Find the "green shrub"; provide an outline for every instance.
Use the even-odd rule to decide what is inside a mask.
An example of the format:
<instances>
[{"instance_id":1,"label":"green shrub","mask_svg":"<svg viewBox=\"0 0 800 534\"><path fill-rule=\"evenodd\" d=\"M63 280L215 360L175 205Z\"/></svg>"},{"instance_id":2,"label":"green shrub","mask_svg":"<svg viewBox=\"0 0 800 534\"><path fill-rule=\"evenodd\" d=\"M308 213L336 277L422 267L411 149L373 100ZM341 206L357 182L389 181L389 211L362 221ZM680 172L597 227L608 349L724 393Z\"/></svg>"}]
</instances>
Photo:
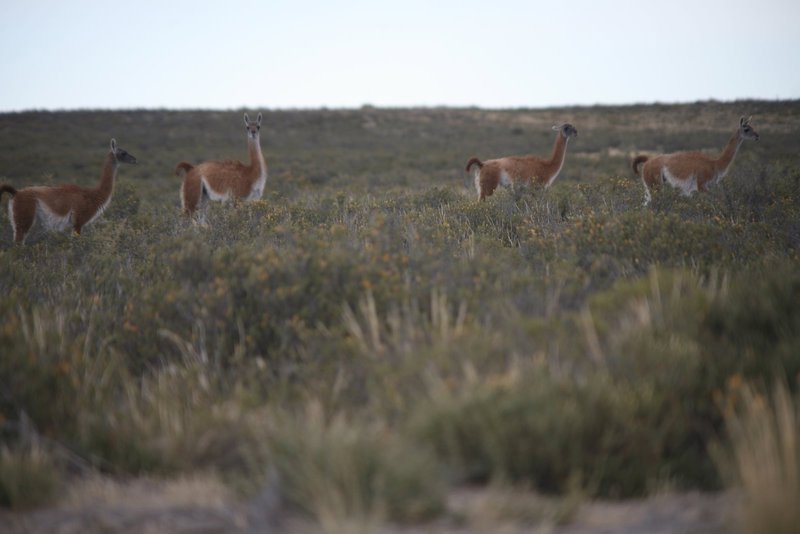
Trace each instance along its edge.
<instances>
[{"instance_id":1,"label":"green shrub","mask_svg":"<svg viewBox=\"0 0 800 534\"><path fill-rule=\"evenodd\" d=\"M657 433L640 421L651 408L651 399L629 388L622 389L607 381L597 380L581 385L535 375L509 383L469 384L456 393L439 392L432 400L421 405L412 423L412 435L434 446L442 459L451 464L459 478L473 481L499 477L515 481L528 481L541 491L556 492L567 490L574 476L578 476L594 494L627 496L641 493L660 476L660 451Z\"/></svg>"},{"instance_id":2,"label":"green shrub","mask_svg":"<svg viewBox=\"0 0 800 534\"><path fill-rule=\"evenodd\" d=\"M800 337L792 313L781 303L796 300L791 263L770 268L770 275L742 273L729 280L705 279L684 271L652 272L646 279L617 285L591 299L588 308L561 323L560 355L567 363L555 368L560 379L541 369L525 371L518 382L500 387L492 382L457 381L417 407L411 432L432 445L461 478L482 480L496 475L530 482L543 491L561 491L574 473L583 476L590 490L602 495L636 495L665 480L682 487L718 488L720 481L708 449L725 427L719 406L721 394L731 382L744 378L765 380L777 370L796 376L800 351L792 350ZM736 323L740 338L709 328L720 314ZM766 336L746 333L746 324L762 325L764 315L769 325ZM553 329L532 331L553 341ZM779 297L770 293L773 285L785 293Z\"/></svg>"},{"instance_id":3,"label":"green shrub","mask_svg":"<svg viewBox=\"0 0 800 534\"><path fill-rule=\"evenodd\" d=\"M716 357L729 362L750 379L767 379L777 371L788 376L799 376L800 368L800 308L797 304L800 298L800 272L796 269L797 262L768 262L758 270L750 269L731 280L729 290L724 297L715 300L700 325L704 335L703 341L710 344Z\"/></svg>"}]
</instances>

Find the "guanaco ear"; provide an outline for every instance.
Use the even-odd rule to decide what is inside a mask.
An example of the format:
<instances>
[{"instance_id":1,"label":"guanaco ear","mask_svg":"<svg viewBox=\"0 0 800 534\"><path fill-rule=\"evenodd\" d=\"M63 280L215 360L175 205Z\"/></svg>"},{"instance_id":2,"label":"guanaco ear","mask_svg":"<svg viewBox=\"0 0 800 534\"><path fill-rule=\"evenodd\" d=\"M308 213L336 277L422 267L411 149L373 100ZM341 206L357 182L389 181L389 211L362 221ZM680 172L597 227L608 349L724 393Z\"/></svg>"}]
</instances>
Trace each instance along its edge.
<instances>
[{"instance_id":1,"label":"guanaco ear","mask_svg":"<svg viewBox=\"0 0 800 534\"><path fill-rule=\"evenodd\" d=\"M246 127L250 126L249 125L249 118L247 113L244 113L244 122Z\"/></svg>"},{"instance_id":2,"label":"guanaco ear","mask_svg":"<svg viewBox=\"0 0 800 534\"><path fill-rule=\"evenodd\" d=\"M116 141L113 137L110 142L110 144L111 152L116 153L117 145Z\"/></svg>"},{"instance_id":3,"label":"guanaco ear","mask_svg":"<svg viewBox=\"0 0 800 534\"><path fill-rule=\"evenodd\" d=\"M741 117L740 118L740 127L745 125L747 121L746 120L744 116L743 116Z\"/></svg>"},{"instance_id":4,"label":"guanaco ear","mask_svg":"<svg viewBox=\"0 0 800 534\"><path fill-rule=\"evenodd\" d=\"M551 130L558 131L562 128L561 127L560 125L553 125Z\"/></svg>"},{"instance_id":5,"label":"guanaco ear","mask_svg":"<svg viewBox=\"0 0 800 534\"><path fill-rule=\"evenodd\" d=\"M259 125L260 127L262 120L262 114L263 113L259 112L257 118L257 125Z\"/></svg>"}]
</instances>

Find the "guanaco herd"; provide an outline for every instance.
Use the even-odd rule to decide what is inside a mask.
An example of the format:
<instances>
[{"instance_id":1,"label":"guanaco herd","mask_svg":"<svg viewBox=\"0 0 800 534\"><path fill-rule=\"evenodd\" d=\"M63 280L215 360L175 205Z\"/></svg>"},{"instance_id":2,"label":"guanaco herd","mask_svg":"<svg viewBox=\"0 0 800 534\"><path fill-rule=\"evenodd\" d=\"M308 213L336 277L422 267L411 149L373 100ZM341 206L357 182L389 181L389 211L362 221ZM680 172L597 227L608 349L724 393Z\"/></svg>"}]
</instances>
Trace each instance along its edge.
<instances>
[{"instance_id":1,"label":"guanaco herd","mask_svg":"<svg viewBox=\"0 0 800 534\"><path fill-rule=\"evenodd\" d=\"M104 161L100 181L96 188L86 188L71 184L56 186L34 186L18 190L7 184L0 185L0 199L7 191L11 196L8 206L14 242L22 245L36 219L48 230L63 231L71 227L76 234L102 214L110 202L119 165L123 163L136 164L136 158L116 144L115 139L111 139L109 152ZM267 167L260 145L261 112L253 122L245 112L244 117L250 161L249 165L236 161L208 161L195 166L184 161L177 164L175 174L183 177L180 195L183 213L189 219L205 224L207 201L245 201L261 199L267 178ZM639 155L632 162L633 172L643 180L646 206L651 200L651 192L665 183L678 189L687 196L696 191L706 192L708 185L716 183L726 175L739 148L745 140L759 140L759 134L750 126L750 118L742 117L736 130L717 159L697 151L666 154L651 157ZM499 185L506 186L535 183L550 187L564 166L568 142L579 133L572 124L567 123L552 127L557 132L552 154L548 160L531 155L505 157L483 161L473 156L466 164L466 172L472 172L478 197L481 201L492 194Z\"/></svg>"}]
</instances>

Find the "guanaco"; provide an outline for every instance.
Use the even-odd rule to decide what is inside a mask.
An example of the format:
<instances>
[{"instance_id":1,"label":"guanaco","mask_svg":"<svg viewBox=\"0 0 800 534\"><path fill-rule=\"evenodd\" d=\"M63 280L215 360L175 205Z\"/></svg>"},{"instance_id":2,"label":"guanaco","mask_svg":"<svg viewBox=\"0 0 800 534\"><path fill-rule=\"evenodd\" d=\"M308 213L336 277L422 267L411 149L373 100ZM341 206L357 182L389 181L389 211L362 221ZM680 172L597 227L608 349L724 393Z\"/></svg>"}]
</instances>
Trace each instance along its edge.
<instances>
[{"instance_id":1,"label":"guanaco","mask_svg":"<svg viewBox=\"0 0 800 534\"><path fill-rule=\"evenodd\" d=\"M205 212L208 200L218 201L237 200L255 200L261 198L267 178L267 166L260 145L260 133L262 114L258 114L256 121L251 121L245 112L244 118L250 161L249 165L236 161L229 160L221 161L208 161L195 166L185 161L178 163L175 169L175 175L184 174L181 190L181 201L184 214L190 218L200 209L201 220L205 221Z\"/></svg>"},{"instance_id":2,"label":"guanaco","mask_svg":"<svg viewBox=\"0 0 800 534\"><path fill-rule=\"evenodd\" d=\"M498 185L507 186L518 183L533 183L542 184L549 188L562 169L565 159L567 145L570 139L579 135L577 130L572 124L566 123L561 125L555 125L552 129L558 132L556 138L551 157L546 160L532 155L504 157L483 162L476 157L471 158L467 163L466 168L467 173L475 165L474 178L475 186L479 199L483 200L492 194Z\"/></svg>"},{"instance_id":3,"label":"guanaco","mask_svg":"<svg viewBox=\"0 0 800 534\"><path fill-rule=\"evenodd\" d=\"M14 241L19 244L23 244L36 219L40 220L45 228L50 231L63 231L71 226L76 234L80 234L84 226L93 222L105 211L111 200L118 168L121 163L136 164L136 158L123 149L117 146L115 138L110 140L110 151L105 159L99 184L94 188L81 187L74 184L65 184L57 186L34 186L18 190L7 184L0 185L0 197L7 191L12 197L8 204L9 218L12 223Z\"/></svg>"},{"instance_id":4,"label":"guanaco","mask_svg":"<svg viewBox=\"0 0 800 534\"><path fill-rule=\"evenodd\" d=\"M759 135L750 125L751 118L741 117L737 128L717 159L697 151L667 154L651 157L640 155L633 159L632 168L635 174L641 177L645 190L645 206L651 201L651 190L655 190L664 182L681 190L684 195L688 196L695 191L707 192L708 185L718 183L727 173L742 143L746 140L759 140Z\"/></svg>"}]
</instances>

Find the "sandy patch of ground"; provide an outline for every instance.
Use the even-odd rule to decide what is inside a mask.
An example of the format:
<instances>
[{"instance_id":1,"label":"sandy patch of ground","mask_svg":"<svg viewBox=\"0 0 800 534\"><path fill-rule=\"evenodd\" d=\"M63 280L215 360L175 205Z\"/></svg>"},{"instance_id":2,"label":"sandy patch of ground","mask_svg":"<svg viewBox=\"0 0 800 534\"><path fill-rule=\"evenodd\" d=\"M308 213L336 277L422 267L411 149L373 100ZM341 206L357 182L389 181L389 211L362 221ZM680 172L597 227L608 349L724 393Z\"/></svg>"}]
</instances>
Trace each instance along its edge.
<instances>
[{"instance_id":1,"label":"sandy patch of ground","mask_svg":"<svg viewBox=\"0 0 800 534\"><path fill-rule=\"evenodd\" d=\"M37 533L69 534L101 532L106 533L187 533L316 532L321 530L309 520L298 517L281 506L274 488L269 488L249 502L241 502L220 482L212 477L195 477L171 481L141 479L125 482L96 478L79 483L67 491L58 505L52 508L20 513L0 513L0 533ZM452 491L448 499L448 511L442 518L427 524L405 526L352 524L353 528L365 532L405 533L420 532L453 534L491 532L513 534L527 532L562 534L589 534L612 533L635 534L726 532L730 530L729 515L735 504L735 497L731 494L679 493L634 500L581 502L576 500L547 498L532 492L484 488L463 488Z\"/></svg>"}]
</instances>

